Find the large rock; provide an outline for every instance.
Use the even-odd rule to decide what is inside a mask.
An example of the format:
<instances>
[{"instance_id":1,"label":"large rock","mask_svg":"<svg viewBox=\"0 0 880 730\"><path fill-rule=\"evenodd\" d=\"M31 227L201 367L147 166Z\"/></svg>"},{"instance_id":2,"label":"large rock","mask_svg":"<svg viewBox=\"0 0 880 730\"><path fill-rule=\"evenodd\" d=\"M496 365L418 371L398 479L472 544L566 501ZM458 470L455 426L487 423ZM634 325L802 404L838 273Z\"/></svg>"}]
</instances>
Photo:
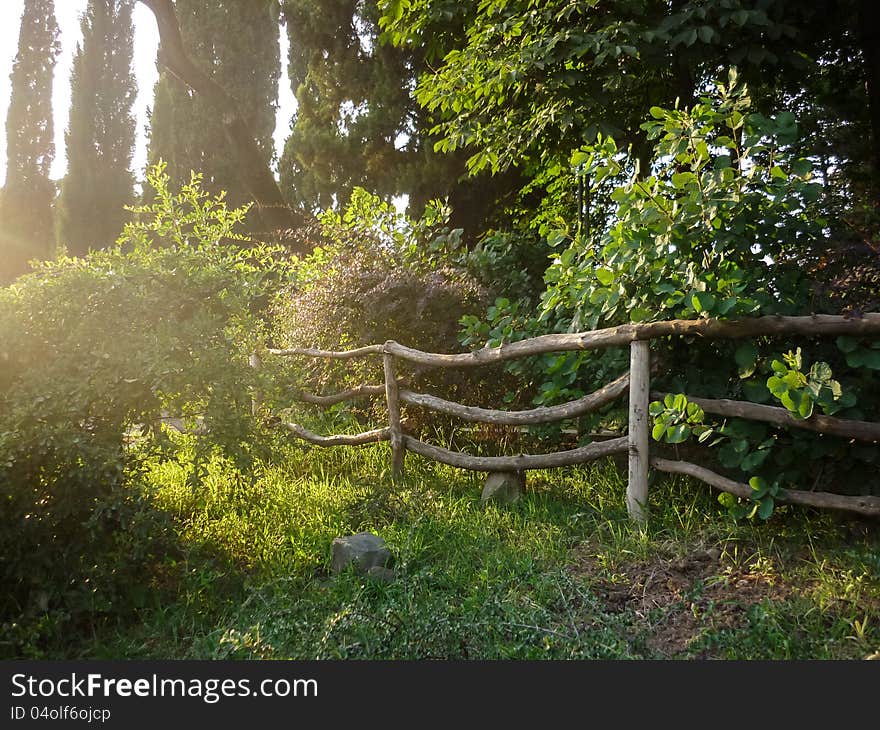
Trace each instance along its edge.
<instances>
[{"instance_id":1,"label":"large rock","mask_svg":"<svg viewBox=\"0 0 880 730\"><path fill-rule=\"evenodd\" d=\"M372 568L380 567L384 568L391 561L392 555L381 538L368 532L364 532L353 535L334 538L332 545L332 556L331 569L332 573L338 573L353 564L358 573L367 575Z\"/></svg>"},{"instance_id":2,"label":"large rock","mask_svg":"<svg viewBox=\"0 0 880 730\"><path fill-rule=\"evenodd\" d=\"M515 471L513 472L493 472L489 474L483 489L481 497L483 502L493 501L504 504L512 503L518 500L525 490L525 471Z\"/></svg>"}]
</instances>

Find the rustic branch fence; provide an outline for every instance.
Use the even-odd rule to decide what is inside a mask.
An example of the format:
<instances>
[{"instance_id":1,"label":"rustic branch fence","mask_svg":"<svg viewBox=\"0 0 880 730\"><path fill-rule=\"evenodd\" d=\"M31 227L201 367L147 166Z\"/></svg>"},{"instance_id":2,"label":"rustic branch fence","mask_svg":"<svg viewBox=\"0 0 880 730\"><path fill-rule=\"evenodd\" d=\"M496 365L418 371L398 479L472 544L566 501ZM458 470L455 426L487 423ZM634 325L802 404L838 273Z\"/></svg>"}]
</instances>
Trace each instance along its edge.
<instances>
[{"instance_id":1,"label":"rustic branch fence","mask_svg":"<svg viewBox=\"0 0 880 730\"><path fill-rule=\"evenodd\" d=\"M401 477L407 450L430 459L467 470L492 472L525 471L585 463L604 456L628 452L628 482L626 500L629 515L639 523L647 519L648 468L694 477L721 491L748 499L752 488L692 463L650 457L649 400L665 394L650 391L650 340L671 336L726 339L779 335L834 336L880 336L880 313L868 313L857 318L831 315L793 317L773 316L733 321L705 320L678 320L626 325L588 332L546 335L496 347L458 354L427 353L390 341L346 351L329 351L305 348L267 350L272 355L342 360L374 355L383 357L384 385L361 385L333 395L297 394L296 400L326 407L350 399L384 395L387 402L388 426L354 435L320 436L293 422L284 426L299 438L320 446L361 445L390 440L393 478ZM606 348L614 346L630 346L630 371L594 393L564 404L519 411L505 411L468 406L402 388L396 374L395 359L441 368L471 367L548 353ZM490 457L474 456L425 443L403 432L400 414L400 403L423 407L470 421L504 425L519 425L555 422L582 416L629 393L628 435L561 452ZM817 414L807 419L796 419L784 408L737 401L687 397L708 413L762 421L777 426L798 428L880 445L880 423L835 418ZM783 490L775 497L779 502L842 510L880 517L880 496L843 496L835 493Z\"/></svg>"}]
</instances>

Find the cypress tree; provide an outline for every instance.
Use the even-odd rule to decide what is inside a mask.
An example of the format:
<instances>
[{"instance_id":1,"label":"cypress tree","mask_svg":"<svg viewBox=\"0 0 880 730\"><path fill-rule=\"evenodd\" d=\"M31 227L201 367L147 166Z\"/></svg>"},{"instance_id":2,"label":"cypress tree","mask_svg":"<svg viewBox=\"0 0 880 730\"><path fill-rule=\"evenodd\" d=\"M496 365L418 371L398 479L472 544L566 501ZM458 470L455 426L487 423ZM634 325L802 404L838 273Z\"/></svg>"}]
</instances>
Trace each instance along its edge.
<instances>
[{"instance_id":1,"label":"cypress tree","mask_svg":"<svg viewBox=\"0 0 880 730\"><path fill-rule=\"evenodd\" d=\"M51 100L54 66L60 50L58 25L55 17L53 0L25 0L20 30L18 50L11 75L11 97L6 124L7 136L7 178L0 201L0 281L9 281L25 271L30 258L48 258L52 253L53 231L52 214L55 186L48 176L54 155L52 104Z\"/></svg>"},{"instance_id":2,"label":"cypress tree","mask_svg":"<svg viewBox=\"0 0 880 730\"><path fill-rule=\"evenodd\" d=\"M175 4L183 43L194 63L211 76L250 114L248 122L264 155L266 166L270 165L274 155L273 137L280 65L278 8L275 0L178 0ZM180 81L163 71L157 84L151 118L148 157L151 164L162 158L166 162L173 184L188 182L191 171L203 173L203 188L213 194L226 190L228 204L237 206L252 199L239 179L234 156L230 152L221 120L205 99L194 93Z\"/></svg>"},{"instance_id":3,"label":"cypress tree","mask_svg":"<svg viewBox=\"0 0 880 730\"><path fill-rule=\"evenodd\" d=\"M279 166L282 189L294 205L312 211L345 202L356 185L386 198L407 194L411 212L417 216L431 198L448 198L453 211L452 224L474 233L503 208L499 201L522 183L517 174L466 179L465 153L436 154L433 150L434 141L426 131L433 125L428 113L415 102L412 92L420 75L445 54L441 48L463 33L462 18L472 11L463 5L459 12L425 19L431 25L430 44L396 47L382 41L379 3L375 0L283 0L282 9L290 42L288 72L298 105Z\"/></svg>"},{"instance_id":4,"label":"cypress tree","mask_svg":"<svg viewBox=\"0 0 880 730\"><path fill-rule=\"evenodd\" d=\"M134 143L135 123L132 108L136 94L136 84L132 70L133 45L132 0L90 0L81 21L83 40L76 50L71 77L71 107L66 139L68 170L62 186L59 204L59 223L58 242L75 255L85 254L90 248L101 248L111 244L120 233L127 214L123 206L134 201L131 166Z\"/></svg>"}]
</instances>

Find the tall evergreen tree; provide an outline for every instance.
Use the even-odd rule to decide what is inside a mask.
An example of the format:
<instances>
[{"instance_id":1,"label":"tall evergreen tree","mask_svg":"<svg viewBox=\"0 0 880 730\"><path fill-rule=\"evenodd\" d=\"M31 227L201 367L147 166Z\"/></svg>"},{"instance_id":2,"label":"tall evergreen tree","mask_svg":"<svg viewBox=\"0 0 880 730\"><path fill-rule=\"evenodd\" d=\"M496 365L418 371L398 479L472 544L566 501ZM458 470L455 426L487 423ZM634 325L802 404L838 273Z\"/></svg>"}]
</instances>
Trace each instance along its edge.
<instances>
[{"instance_id":1,"label":"tall evergreen tree","mask_svg":"<svg viewBox=\"0 0 880 730\"><path fill-rule=\"evenodd\" d=\"M7 177L0 204L0 281L7 281L24 272L30 258L45 258L51 255L53 238L52 211L55 188L49 177L50 168L54 154L52 106L51 100L54 65L60 50L58 25L55 17L53 0L25 0L20 30L18 50L10 79L12 90L6 125L7 135Z\"/></svg>"},{"instance_id":2,"label":"tall evergreen tree","mask_svg":"<svg viewBox=\"0 0 880 730\"><path fill-rule=\"evenodd\" d=\"M278 7L276 0L178 0L175 4L183 43L194 63L211 76L251 115L248 121L269 166L274 156L273 138L280 64ZM203 188L213 193L225 190L229 204L238 205L251 199L240 179L234 155L230 154L222 122L208 100L194 93L179 80L163 71L156 88L150 128L149 161L166 160L173 183L188 181L191 171L203 173Z\"/></svg>"},{"instance_id":3,"label":"tall evergreen tree","mask_svg":"<svg viewBox=\"0 0 880 730\"><path fill-rule=\"evenodd\" d=\"M68 170L62 186L58 209L59 232L58 240L71 254L82 255L92 248L100 248L112 243L121 231L126 215L123 206L134 201L131 166L134 143L135 122L132 109L136 94L136 82L132 71L133 41L132 10L134 0L90 0L81 22L83 37L74 57L71 81L71 108L66 140Z\"/></svg>"},{"instance_id":4,"label":"tall evergreen tree","mask_svg":"<svg viewBox=\"0 0 880 730\"><path fill-rule=\"evenodd\" d=\"M449 198L453 213L453 224L473 232L500 208L499 199L520 184L519 174L466 180L465 154L440 155L433 152L434 141L426 131L432 124L429 113L417 104L411 93L420 75L444 56L443 47L462 34L464 20L471 9L458 6L455 12L425 19L432 43L394 47L382 41L377 0L285 0L282 9L290 42L288 65L290 82L299 103L279 166L282 187L293 204L311 211L346 201L355 185L384 197L408 194L412 213L417 215L431 198Z\"/></svg>"}]
</instances>

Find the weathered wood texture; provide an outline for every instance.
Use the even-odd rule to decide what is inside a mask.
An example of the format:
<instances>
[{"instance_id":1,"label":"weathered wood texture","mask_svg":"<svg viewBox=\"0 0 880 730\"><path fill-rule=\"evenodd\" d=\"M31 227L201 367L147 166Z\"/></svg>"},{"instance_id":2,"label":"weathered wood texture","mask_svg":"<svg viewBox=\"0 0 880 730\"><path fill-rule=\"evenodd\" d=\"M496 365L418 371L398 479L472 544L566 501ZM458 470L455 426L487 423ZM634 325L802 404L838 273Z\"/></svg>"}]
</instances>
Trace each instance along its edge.
<instances>
[{"instance_id":1,"label":"weathered wood texture","mask_svg":"<svg viewBox=\"0 0 880 730\"><path fill-rule=\"evenodd\" d=\"M623 437L595 443L575 449L556 453L533 455L523 454L511 456L488 457L474 456L427 444L409 436L404 436L407 450L436 461L460 468L476 471L514 471L560 467L588 462L604 456L626 452L628 448L628 439Z\"/></svg>"},{"instance_id":2,"label":"weathered wood texture","mask_svg":"<svg viewBox=\"0 0 880 730\"><path fill-rule=\"evenodd\" d=\"M402 476L403 472L406 447L401 425L399 393L399 389L395 369L394 358L389 354L384 354L383 359L383 364L385 380L385 387L389 424L390 438L392 453L392 477L396 479Z\"/></svg>"},{"instance_id":3,"label":"weathered wood texture","mask_svg":"<svg viewBox=\"0 0 880 730\"><path fill-rule=\"evenodd\" d=\"M711 399L686 396L689 402L697 404L707 413L729 417L735 417L766 422L783 427L791 427L868 442L880 442L880 423L836 418L816 413L807 419L796 419L786 408L727 399ZM662 400L667 394L663 392L651 392L651 399Z\"/></svg>"},{"instance_id":4,"label":"weathered wood texture","mask_svg":"<svg viewBox=\"0 0 880 730\"><path fill-rule=\"evenodd\" d=\"M337 359L350 359L372 354L383 355L383 345L377 344L343 351L329 351L312 348L272 349L266 350L271 354L283 356L302 356L314 358Z\"/></svg>"},{"instance_id":5,"label":"weathered wood texture","mask_svg":"<svg viewBox=\"0 0 880 730\"><path fill-rule=\"evenodd\" d=\"M544 353L596 349L627 345L633 341L648 340L669 336L689 336L710 339L733 339L771 335L825 336L846 334L857 336L880 335L880 313L867 313L858 318L838 315L786 316L765 316L752 319L727 321L714 319L678 320L632 324L599 330L576 333L549 334L493 348L485 348L468 353L452 354L430 353L404 346L392 341L347 351L327 351L308 348L304 349L270 350L273 354L345 359L370 354L388 353L414 363L439 367L469 367L501 362Z\"/></svg>"},{"instance_id":6,"label":"weathered wood texture","mask_svg":"<svg viewBox=\"0 0 880 730\"><path fill-rule=\"evenodd\" d=\"M433 396L405 390L400 391L400 400L408 404L425 407L435 411L459 417L467 421L490 423L502 425L522 425L546 423L580 417L614 401L626 392L629 386L629 377L628 372L597 391L574 401L554 406L518 411L495 410L463 405Z\"/></svg>"},{"instance_id":7,"label":"weathered wood texture","mask_svg":"<svg viewBox=\"0 0 880 730\"><path fill-rule=\"evenodd\" d=\"M850 496L824 492L814 492L782 489L776 497L776 501L789 504L839 510L875 517L880 516L880 497L870 496ZM744 499L749 499L753 489L747 484L735 481L692 463L680 461L673 461L660 458L651 458L651 466L660 471L686 475L700 480L721 491L729 493Z\"/></svg>"},{"instance_id":8,"label":"weathered wood texture","mask_svg":"<svg viewBox=\"0 0 880 730\"><path fill-rule=\"evenodd\" d=\"M322 446L353 445L361 445L390 440L390 429L386 427L352 435L343 435L321 436L295 423L284 423L284 427L300 438L311 443Z\"/></svg>"},{"instance_id":9,"label":"weathered wood texture","mask_svg":"<svg viewBox=\"0 0 880 730\"><path fill-rule=\"evenodd\" d=\"M646 341L631 342L628 435L629 456L628 461L628 480L626 496L627 507L630 517L639 522L644 522L647 518L649 448L650 439L648 410L650 383L650 344Z\"/></svg>"}]
</instances>

